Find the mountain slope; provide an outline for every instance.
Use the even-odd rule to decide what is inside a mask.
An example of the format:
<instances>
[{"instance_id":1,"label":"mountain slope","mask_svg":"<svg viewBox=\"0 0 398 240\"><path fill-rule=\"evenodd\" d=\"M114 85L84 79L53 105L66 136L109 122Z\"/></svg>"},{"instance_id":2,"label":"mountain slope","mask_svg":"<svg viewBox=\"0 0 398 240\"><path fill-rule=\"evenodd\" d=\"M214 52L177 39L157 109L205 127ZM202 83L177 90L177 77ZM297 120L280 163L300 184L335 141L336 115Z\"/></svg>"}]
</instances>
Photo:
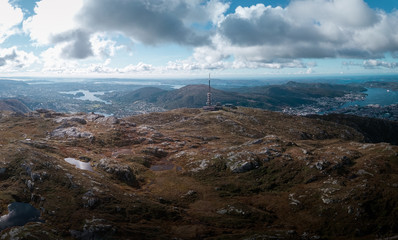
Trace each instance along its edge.
<instances>
[{"instance_id":1,"label":"mountain slope","mask_svg":"<svg viewBox=\"0 0 398 240\"><path fill-rule=\"evenodd\" d=\"M327 115L312 115L307 117L318 119L322 119L331 122L335 122L339 124L351 127L355 129L364 135L365 141L370 142L387 142L398 146L398 122L381 119L371 118L351 115L345 114L331 114Z\"/></svg>"},{"instance_id":2,"label":"mountain slope","mask_svg":"<svg viewBox=\"0 0 398 240\"><path fill-rule=\"evenodd\" d=\"M30 111L30 109L23 103L20 100L16 99L6 99L4 100L0 100L0 111L9 111L19 113L26 113Z\"/></svg>"},{"instance_id":3,"label":"mountain slope","mask_svg":"<svg viewBox=\"0 0 398 240\"><path fill-rule=\"evenodd\" d=\"M40 210L42 221L0 230L3 239L116 239L349 239L354 238L371 239L398 235L396 218L398 213L398 147L385 143L365 143L366 137L359 131L343 124L242 107L235 110L208 112L198 109L179 109L166 112L141 115L120 119L92 114L67 115L43 110L32 112L24 116L2 113L0 120L0 210L3 216L7 213L7 205L13 202L26 202ZM84 169L76 168L71 162Z\"/></svg>"},{"instance_id":4,"label":"mountain slope","mask_svg":"<svg viewBox=\"0 0 398 240\"><path fill-rule=\"evenodd\" d=\"M158 97L166 93L168 91L153 87L145 87L116 97L112 99L115 101L126 103L127 102L133 103L132 102L144 100L145 101L152 103L157 101Z\"/></svg>"}]
</instances>

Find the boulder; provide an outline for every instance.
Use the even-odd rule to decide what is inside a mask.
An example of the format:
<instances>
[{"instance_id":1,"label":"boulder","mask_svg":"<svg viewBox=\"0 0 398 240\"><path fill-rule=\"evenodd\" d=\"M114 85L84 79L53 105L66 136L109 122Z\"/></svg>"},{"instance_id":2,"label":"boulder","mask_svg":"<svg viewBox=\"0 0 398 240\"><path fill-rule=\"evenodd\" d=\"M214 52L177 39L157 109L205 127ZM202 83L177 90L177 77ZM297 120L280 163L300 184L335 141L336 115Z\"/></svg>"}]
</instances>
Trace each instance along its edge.
<instances>
[{"instance_id":1,"label":"boulder","mask_svg":"<svg viewBox=\"0 0 398 240\"><path fill-rule=\"evenodd\" d=\"M66 128L60 128L56 129L51 133L51 137L53 137L57 138L57 137L61 138L65 137L76 138L92 138L95 136L90 132L86 131L82 131L80 128L74 127L70 127Z\"/></svg>"},{"instance_id":2,"label":"boulder","mask_svg":"<svg viewBox=\"0 0 398 240\"><path fill-rule=\"evenodd\" d=\"M150 155L152 155L158 158L166 157L169 154L161 148L155 147L148 147L145 149L141 151L144 153Z\"/></svg>"},{"instance_id":3,"label":"boulder","mask_svg":"<svg viewBox=\"0 0 398 240\"><path fill-rule=\"evenodd\" d=\"M93 122L97 120L97 119L104 118L104 117L103 115L91 113L91 114L86 115L87 122L88 121L89 121Z\"/></svg>"},{"instance_id":4,"label":"boulder","mask_svg":"<svg viewBox=\"0 0 398 240\"><path fill-rule=\"evenodd\" d=\"M82 197L83 202L83 206L86 208L92 208L97 204L99 200L95 195L93 191L94 190L89 190L89 191L85 193Z\"/></svg>"},{"instance_id":5,"label":"boulder","mask_svg":"<svg viewBox=\"0 0 398 240\"><path fill-rule=\"evenodd\" d=\"M95 122L101 124L108 125L112 125L119 124L119 119L113 116L109 116L111 117L101 117L96 119Z\"/></svg>"},{"instance_id":6,"label":"boulder","mask_svg":"<svg viewBox=\"0 0 398 240\"><path fill-rule=\"evenodd\" d=\"M83 125L87 124L87 122L84 117L85 116L73 116L69 117L59 117L55 119L55 122L59 123L63 123L64 125L68 124L71 125L73 123L78 123Z\"/></svg>"},{"instance_id":7,"label":"boulder","mask_svg":"<svg viewBox=\"0 0 398 240\"><path fill-rule=\"evenodd\" d=\"M107 158L105 158L100 160L100 162L95 166L101 169L115 177L117 179L131 186L137 187L138 186L138 182L135 175L130 167L131 166L125 165L120 163L115 160Z\"/></svg>"},{"instance_id":8,"label":"boulder","mask_svg":"<svg viewBox=\"0 0 398 240\"><path fill-rule=\"evenodd\" d=\"M232 172L237 173L242 173L247 172L259 167L259 163L258 158L254 153L246 151L236 153L232 152L231 151L228 155L227 162L227 166Z\"/></svg>"}]
</instances>

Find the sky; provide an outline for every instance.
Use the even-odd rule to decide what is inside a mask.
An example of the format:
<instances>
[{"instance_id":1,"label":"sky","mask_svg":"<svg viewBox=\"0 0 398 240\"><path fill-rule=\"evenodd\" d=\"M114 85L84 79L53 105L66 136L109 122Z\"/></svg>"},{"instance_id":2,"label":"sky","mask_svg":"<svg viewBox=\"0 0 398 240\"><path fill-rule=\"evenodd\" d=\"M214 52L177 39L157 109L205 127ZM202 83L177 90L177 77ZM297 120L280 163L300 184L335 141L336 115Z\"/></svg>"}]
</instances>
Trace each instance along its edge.
<instances>
[{"instance_id":1,"label":"sky","mask_svg":"<svg viewBox=\"0 0 398 240\"><path fill-rule=\"evenodd\" d=\"M209 73L219 77L245 78L249 77L327 75L374 74L398 74L398 0L187 0L0 0L0 77L20 76L35 77L108 77L133 78L168 78L205 77Z\"/></svg>"}]
</instances>

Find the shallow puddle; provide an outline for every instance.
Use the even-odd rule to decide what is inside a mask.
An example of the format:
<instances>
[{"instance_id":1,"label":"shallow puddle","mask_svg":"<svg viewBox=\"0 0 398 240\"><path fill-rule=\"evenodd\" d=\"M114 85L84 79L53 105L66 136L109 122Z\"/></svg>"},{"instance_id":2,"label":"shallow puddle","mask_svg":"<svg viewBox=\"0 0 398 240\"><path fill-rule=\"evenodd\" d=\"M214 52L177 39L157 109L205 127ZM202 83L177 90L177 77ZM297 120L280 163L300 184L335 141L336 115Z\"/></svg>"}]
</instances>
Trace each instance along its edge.
<instances>
[{"instance_id":1,"label":"shallow puddle","mask_svg":"<svg viewBox=\"0 0 398 240\"><path fill-rule=\"evenodd\" d=\"M80 161L73 158L65 158L64 160L70 164L75 165L76 168L80 169L94 172L93 168L91 167L90 163Z\"/></svg>"},{"instance_id":2,"label":"shallow puddle","mask_svg":"<svg viewBox=\"0 0 398 240\"><path fill-rule=\"evenodd\" d=\"M153 165L149 168L153 171L161 171L172 170L174 167L174 165L170 164L172 165Z\"/></svg>"},{"instance_id":3,"label":"shallow puddle","mask_svg":"<svg viewBox=\"0 0 398 240\"><path fill-rule=\"evenodd\" d=\"M155 171L165 171L174 169L178 172L183 170L182 169L180 166L175 165L172 163L168 161L161 161L157 163L159 164L155 164L150 167L150 170Z\"/></svg>"}]
</instances>

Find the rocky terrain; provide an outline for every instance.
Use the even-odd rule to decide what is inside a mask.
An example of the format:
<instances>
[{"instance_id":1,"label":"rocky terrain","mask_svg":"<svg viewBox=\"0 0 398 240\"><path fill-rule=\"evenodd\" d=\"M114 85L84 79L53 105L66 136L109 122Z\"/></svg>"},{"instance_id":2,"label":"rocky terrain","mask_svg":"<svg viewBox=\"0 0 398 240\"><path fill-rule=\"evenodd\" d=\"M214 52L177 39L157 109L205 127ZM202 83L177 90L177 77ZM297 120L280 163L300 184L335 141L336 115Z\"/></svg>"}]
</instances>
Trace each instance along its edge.
<instances>
[{"instance_id":1,"label":"rocky terrain","mask_svg":"<svg viewBox=\"0 0 398 240\"><path fill-rule=\"evenodd\" d=\"M369 136L347 124L325 119L314 119L248 108L240 108L209 112L198 109L184 109L141 115L120 119L93 114L62 114L47 110L38 110L24 115L2 111L0 118L0 215L1 239L353 239L368 239L397 237L398 230L398 146L391 144L386 137L369 143ZM9 203L28 203L40 212L40 218L21 226L7 227L4 222L12 215Z\"/></svg>"}]
</instances>

